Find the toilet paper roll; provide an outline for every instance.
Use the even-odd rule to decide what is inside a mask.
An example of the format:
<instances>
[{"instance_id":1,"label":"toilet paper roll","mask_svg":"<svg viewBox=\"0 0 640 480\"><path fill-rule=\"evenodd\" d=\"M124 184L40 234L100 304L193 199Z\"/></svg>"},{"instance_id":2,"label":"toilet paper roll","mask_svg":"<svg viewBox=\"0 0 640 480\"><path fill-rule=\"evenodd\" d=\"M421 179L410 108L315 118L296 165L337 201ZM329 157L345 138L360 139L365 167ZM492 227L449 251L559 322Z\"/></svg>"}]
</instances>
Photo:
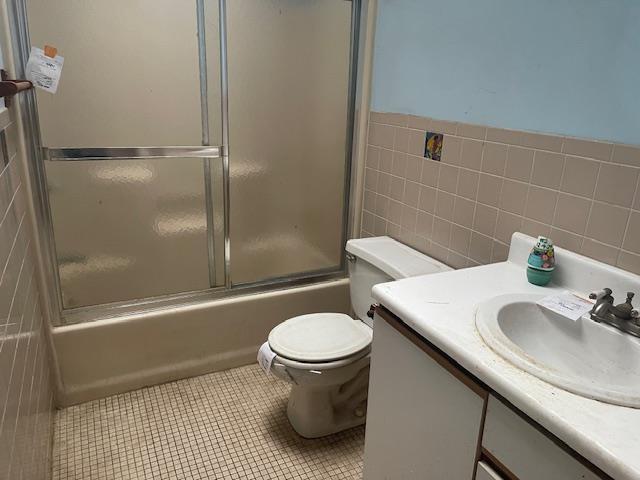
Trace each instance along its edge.
<instances>
[{"instance_id":1,"label":"toilet paper roll","mask_svg":"<svg viewBox=\"0 0 640 480\"><path fill-rule=\"evenodd\" d=\"M260 366L267 375L269 375L273 361L276 355L270 348L268 342L264 342L259 349L257 357L257 360Z\"/></svg>"}]
</instances>

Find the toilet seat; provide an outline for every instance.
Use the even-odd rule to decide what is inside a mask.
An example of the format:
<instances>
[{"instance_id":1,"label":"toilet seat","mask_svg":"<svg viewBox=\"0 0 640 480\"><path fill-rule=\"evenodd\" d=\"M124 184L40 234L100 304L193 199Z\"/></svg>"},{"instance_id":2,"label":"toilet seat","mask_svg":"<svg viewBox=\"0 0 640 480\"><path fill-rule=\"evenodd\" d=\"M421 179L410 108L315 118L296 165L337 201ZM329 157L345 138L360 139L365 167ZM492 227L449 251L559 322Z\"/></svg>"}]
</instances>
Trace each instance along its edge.
<instances>
[{"instance_id":1,"label":"toilet seat","mask_svg":"<svg viewBox=\"0 0 640 480\"><path fill-rule=\"evenodd\" d=\"M291 318L277 326L270 332L268 340L270 347L278 356L301 363L328 363L356 356L361 357L370 346L372 338L372 329L362 322L353 319L347 315L336 313L316 313Z\"/></svg>"},{"instance_id":2,"label":"toilet seat","mask_svg":"<svg viewBox=\"0 0 640 480\"><path fill-rule=\"evenodd\" d=\"M287 368L300 370L327 371L344 367L352 364L365 357L369 357L371 350L370 346L350 357L332 361L324 362L302 362L294 360L278 355L275 358L273 363L274 365L279 364Z\"/></svg>"}]
</instances>

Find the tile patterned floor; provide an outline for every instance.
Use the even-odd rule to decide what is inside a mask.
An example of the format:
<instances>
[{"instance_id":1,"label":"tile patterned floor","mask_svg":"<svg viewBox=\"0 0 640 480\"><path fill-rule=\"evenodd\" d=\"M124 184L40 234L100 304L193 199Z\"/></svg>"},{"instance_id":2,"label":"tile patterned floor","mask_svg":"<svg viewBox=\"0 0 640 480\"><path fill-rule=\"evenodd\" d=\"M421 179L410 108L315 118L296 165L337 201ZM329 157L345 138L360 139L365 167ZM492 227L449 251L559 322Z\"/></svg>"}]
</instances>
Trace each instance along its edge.
<instances>
[{"instance_id":1,"label":"tile patterned floor","mask_svg":"<svg viewBox=\"0 0 640 480\"><path fill-rule=\"evenodd\" d=\"M321 439L307 440L299 437L288 424L285 410L289 387L273 377L268 377L255 365L239 368L144 389L72 407L58 412L55 426L53 480L77 480L100 479L118 480L151 479L283 479L291 480L314 479L362 479L364 426Z\"/></svg>"}]
</instances>

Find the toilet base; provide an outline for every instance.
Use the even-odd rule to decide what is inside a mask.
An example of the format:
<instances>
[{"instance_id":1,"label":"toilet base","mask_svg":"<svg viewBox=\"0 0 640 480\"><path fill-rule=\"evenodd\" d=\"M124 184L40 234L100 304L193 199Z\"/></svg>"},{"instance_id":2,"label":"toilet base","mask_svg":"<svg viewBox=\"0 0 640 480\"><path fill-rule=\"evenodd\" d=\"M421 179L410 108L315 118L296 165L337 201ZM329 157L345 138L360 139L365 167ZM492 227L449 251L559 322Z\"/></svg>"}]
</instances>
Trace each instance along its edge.
<instances>
[{"instance_id":1,"label":"toilet base","mask_svg":"<svg viewBox=\"0 0 640 480\"><path fill-rule=\"evenodd\" d=\"M354 377L343 384L337 385L313 387L309 385L299 385L293 384L287 407L287 416L294 430L304 438L317 438L336 433L365 423L369 373L369 366L367 361L367 365L360 369Z\"/></svg>"}]
</instances>

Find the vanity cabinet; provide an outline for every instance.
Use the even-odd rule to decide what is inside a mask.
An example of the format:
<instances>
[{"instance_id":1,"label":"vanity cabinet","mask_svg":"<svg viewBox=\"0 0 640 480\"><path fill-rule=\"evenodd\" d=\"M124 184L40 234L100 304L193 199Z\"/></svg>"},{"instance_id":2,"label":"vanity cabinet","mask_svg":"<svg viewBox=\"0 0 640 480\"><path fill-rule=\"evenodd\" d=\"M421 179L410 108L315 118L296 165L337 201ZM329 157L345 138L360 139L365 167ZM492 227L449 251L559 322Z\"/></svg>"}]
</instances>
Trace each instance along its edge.
<instances>
[{"instance_id":1,"label":"vanity cabinet","mask_svg":"<svg viewBox=\"0 0 640 480\"><path fill-rule=\"evenodd\" d=\"M610 478L522 414L506 405L485 386L384 308L378 307L376 311L372 352L365 446L364 480L593 480Z\"/></svg>"},{"instance_id":2,"label":"vanity cabinet","mask_svg":"<svg viewBox=\"0 0 640 480\"><path fill-rule=\"evenodd\" d=\"M477 448L487 394L478 384L446 367L448 360L430 348L402 323L387 313L383 319L378 312L375 319L366 431L364 480L401 479L473 479L477 455Z\"/></svg>"}]
</instances>

